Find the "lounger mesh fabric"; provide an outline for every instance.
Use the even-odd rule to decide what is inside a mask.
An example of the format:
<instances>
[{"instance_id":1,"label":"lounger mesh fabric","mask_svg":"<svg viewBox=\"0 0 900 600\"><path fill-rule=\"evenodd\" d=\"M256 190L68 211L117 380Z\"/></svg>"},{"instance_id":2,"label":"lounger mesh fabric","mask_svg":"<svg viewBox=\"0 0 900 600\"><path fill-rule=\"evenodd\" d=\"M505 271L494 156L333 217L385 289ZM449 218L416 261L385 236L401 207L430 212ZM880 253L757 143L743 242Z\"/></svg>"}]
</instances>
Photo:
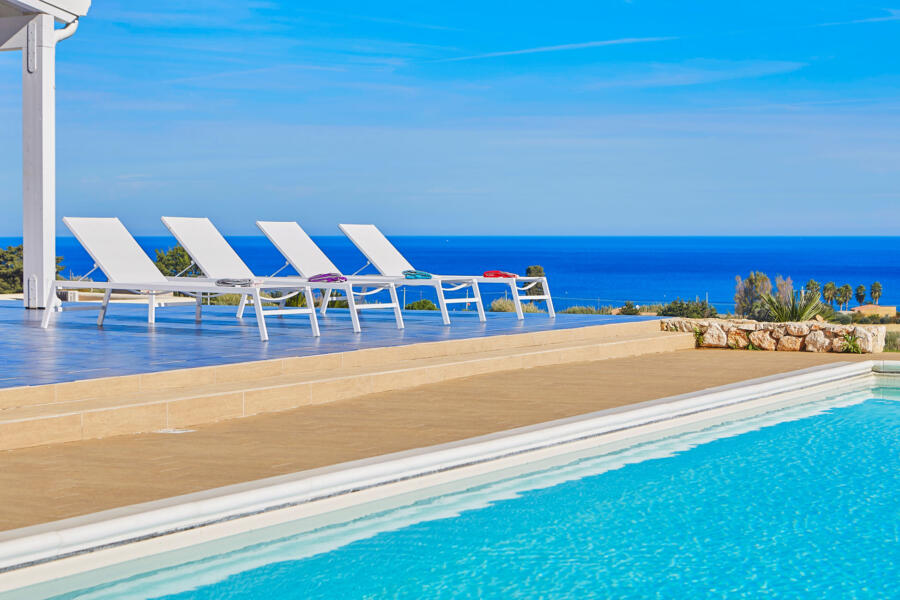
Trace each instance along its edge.
<instances>
[{"instance_id":1,"label":"lounger mesh fabric","mask_svg":"<svg viewBox=\"0 0 900 600\"><path fill-rule=\"evenodd\" d=\"M415 271L414 267L410 264L380 231L375 225L361 224L339 224L340 228L382 275L404 277L404 271Z\"/></svg>"},{"instance_id":2,"label":"lounger mesh fabric","mask_svg":"<svg viewBox=\"0 0 900 600\"><path fill-rule=\"evenodd\" d=\"M162 217L162 221L207 277L215 279L252 279L254 275L208 218L168 217Z\"/></svg>"},{"instance_id":3,"label":"lounger mesh fabric","mask_svg":"<svg viewBox=\"0 0 900 600\"><path fill-rule=\"evenodd\" d=\"M104 272L110 281L128 283L167 283L166 278L142 249L120 221L116 218L90 218L64 217L63 222L75 236L91 257L96 265Z\"/></svg>"},{"instance_id":4,"label":"lounger mesh fabric","mask_svg":"<svg viewBox=\"0 0 900 600\"><path fill-rule=\"evenodd\" d=\"M278 249L296 271L303 277L310 277L321 274L340 274L340 270L334 265L302 228L298 223L292 221L287 222L257 221L257 225L260 229Z\"/></svg>"}]
</instances>

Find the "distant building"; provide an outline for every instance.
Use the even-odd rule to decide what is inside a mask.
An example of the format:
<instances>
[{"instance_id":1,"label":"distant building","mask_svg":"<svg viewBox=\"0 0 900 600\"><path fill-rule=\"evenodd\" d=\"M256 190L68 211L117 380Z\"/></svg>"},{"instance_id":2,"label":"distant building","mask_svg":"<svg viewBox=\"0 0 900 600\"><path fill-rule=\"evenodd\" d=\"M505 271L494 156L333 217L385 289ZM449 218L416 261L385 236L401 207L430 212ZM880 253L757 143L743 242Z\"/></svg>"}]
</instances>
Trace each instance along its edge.
<instances>
[{"instance_id":1,"label":"distant building","mask_svg":"<svg viewBox=\"0 0 900 600\"><path fill-rule=\"evenodd\" d=\"M897 306L886 306L871 304L860 305L851 309L854 312L869 316L871 315L894 317L897 313Z\"/></svg>"}]
</instances>

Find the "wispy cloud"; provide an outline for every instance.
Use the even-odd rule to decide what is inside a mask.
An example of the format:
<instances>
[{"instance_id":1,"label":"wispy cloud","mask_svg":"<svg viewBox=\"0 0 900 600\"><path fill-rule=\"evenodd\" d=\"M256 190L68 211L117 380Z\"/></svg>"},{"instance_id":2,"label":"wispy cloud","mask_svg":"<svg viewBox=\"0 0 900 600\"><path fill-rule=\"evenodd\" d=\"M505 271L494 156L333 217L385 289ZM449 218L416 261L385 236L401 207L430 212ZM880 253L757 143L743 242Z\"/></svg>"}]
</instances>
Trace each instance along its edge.
<instances>
[{"instance_id":1,"label":"wispy cloud","mask_svg":"<svg viewBox=\"0 0 900 600\"><path fill-rule=\"evenodd\" d=\"M344 15L349 18L377 23L402 26L406 27L431 30L456 31L464 31L458 28L440 25L412 22L402 20L386 18L357 15Z\"/></svg>"},{"instance_id":2,"label":"wispy cloud","mask_svg":"<svg viewBox=\"0 0 900 600\"><path fill-rule=\"evenodd\" d=\"M514 50L487 53L443 59L435 62L452 62L474 60L508 56L530 54L577 50L618 45L660 42L674 40L679 38L672 36L664 37L623 38L608 40L602 40L550 46L545 46Z\"/></svg>"},{"instance_id":3,"label":"wispy cloud","mask_svg":"<svg viewBox=\"0 0 900 600\"><path fill-rule=\"evenodd\" d=\"M813 25L816 27L825 27L845 25L883 22L896 21L900 21L900 9L886 9L887 15L879 17L874 17L851 20L845 21L824 23Z\"/></svg>"},{"instance_id":4,"label":"wispy cloud","mask_svg":"<svg viewBox=\"0 0 900 600\"><path fill-rule=\"evenodd\" d=\"M310 9L306 9L302 11L307 14L315 14L330 17L338 17L341 19L346 19L406 27L418 29L448 31L463 31L462 29L448 26L410 21L398 19L365 15L353 14L331 11Z\"/></svg>"},{"instance_id":5,"label":"wispy cloud","mask_svg":"<svg viewBox=\"0 0 900 600\"><path fill-rule=\"evenodd\" d=\"M275 65L275 66L219 72L172 79L159 82L162 83L191 83L219 79L237 77L248 75L255 75L263 73L297 71L322 71L341 72L345 70L340 67L334 67L315 65Z\"/></svg>"},{"instance_id":6,"label":"wispy cloud","mask_svg":"<svg viewBox=\"0 0 900 600\"><path fill-rule=\"evenodd\" d=\"M705 60L694 60L675 64L651 64L641 73L603 79L590 84L589 88L616 88L620 87L637 88L689 86L733 80L762 77L792 72L807 66L807 63L790 61L765 61L759 60L737 61Z\"/></svg>"}]
</instances>

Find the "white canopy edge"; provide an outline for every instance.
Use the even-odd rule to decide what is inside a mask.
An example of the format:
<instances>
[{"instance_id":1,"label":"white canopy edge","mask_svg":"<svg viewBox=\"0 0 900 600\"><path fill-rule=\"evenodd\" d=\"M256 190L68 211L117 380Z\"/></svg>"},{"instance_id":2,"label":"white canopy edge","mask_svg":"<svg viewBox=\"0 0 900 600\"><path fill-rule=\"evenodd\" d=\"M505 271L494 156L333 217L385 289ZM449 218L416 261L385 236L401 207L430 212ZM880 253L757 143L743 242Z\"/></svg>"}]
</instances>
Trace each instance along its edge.
<instances>
[{"instance_id":1,"label":"white canopy edge","mask_svg":"<svg viewBox=\"0 0 900 600\"><path fill-rule=\"evenodd\" d=\"M58 21L64 23L70 23L87 14L91 5L91 0L0 0L0 16L15 16L29 14L44 13L52 16Z\"/></svg>"}]
</instances>

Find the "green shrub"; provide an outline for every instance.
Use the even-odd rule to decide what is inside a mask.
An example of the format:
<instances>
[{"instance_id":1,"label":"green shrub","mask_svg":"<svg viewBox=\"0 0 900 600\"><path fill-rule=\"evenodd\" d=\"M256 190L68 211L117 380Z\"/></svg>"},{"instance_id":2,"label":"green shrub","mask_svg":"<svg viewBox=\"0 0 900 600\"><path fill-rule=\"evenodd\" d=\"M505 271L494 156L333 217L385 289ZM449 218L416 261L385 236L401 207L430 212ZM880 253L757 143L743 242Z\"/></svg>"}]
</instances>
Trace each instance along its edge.
<instances>
[{"instance_id":1,"label":"green shrub","mask_svg":"<svg viewBox=\"0 0 900 600\"><path fill-rule=\"evenodd\" d=\"M297 294L288 299L285 305L287 307L306 307L306 298L304 293L301 291ZM328 306L335 307L341 307L337 304L341 301L339 300L333 301ZM276 294L272 294L272 296L278 296L277 292ZM346 302L344 306L346 308Z\"/></svg>"},{"instance_id":2,"label":"green shrub","mask_svg":"<svg viewBox=\"0 0 900 600\"><path fill-rule=\"evenodd\" d=\"M241 297L239 294L222 294L224 295L213 296L208 299L208 304L213 305L238 305Z\"/></svg>"},{"instance_id":3,"label":"green shrub","mask_svg":"<svg viewBox=\"0 0 900 600\"><path fill-rule=\"evenodd\" d=\"M896 316L876 315L875 314L869 315L865 315L855 312L850 315L844 315L849 317L851 322L855 324L887 324L900 323L900 319Z\"/></svg>"},{"instance_id":4,"label":"green shrub","mask_svg":"<svg viewBox=\"0 0 900 600\"><path fill-rule=\"evenodd\" d=\"M846 353L859 354L864 353L859 345L859 340L855 335L849 334L845 334L843 337L845 344L843 352Z\"/></svg>"},{"instance_id":5,"label":"green shrub","mask_svg":"<svg viewBox=\"0 0 900 600\"><path fill-rule=\"evenodd\" d=\"M695 346L698 348L702 347L704 334L700 329L695 327L693 330L693 333L695 341Z\"/></svg>"},{"instance_id":6,"label":"green shrub","mask_svg":"<svg viewBox=\"0 0 900 600\"><path fill-rule=\"evenodd\" d=\"M657 315L664 316L690 318L712 318L717 316L717 311L705 301L683 301L679 298L662 307L657 311Z\"/></svg>"},{"instance_id":7,"label":"green shrub","mask_svg":"<svg viewBox=\"0 0 900 600\"><path fill-rule=\"evenodd\" d=\"M531 265L526 268L525 275L529 277L545 277L545 273L543 267L539 265ZM526 290L526 294L530 296L541 296L545 294L542 283L538 283Z\"/></svg>"},{"instance_id":8,"label":"green shrub","mask_svg":"<svg viewBox=\"0 0 900 600\"><path fill-rule=\"evenodd\" d=\"M344 295L340 290L332 290L332 291L328 305L329 308L349 308L349 304ZM319 298L323 297L328 291L323 289L319 291ZM320 305L320 300L317 300L317 305ZM288 305L291 305L290 300Z\"/></svg>"},{"instance_id":9,"label":"green shrub","mask_svg":"<svg viewBox=\"0 0 900 600\"><path fill-rule=\"evenodd\" d=\"M735 312L739 315L758 321L767 321L767 313L763 298L772 293L772 284L767 275L761 272L752 271L745 280L736 275L736 290L734 298L735 304ZM782 284L786 283L782 279Z\"/></svg>"},{"instance_id":10,"label":"green shrub","mask_svg":"<svg viewBox=\"0 0 900 600\"><path fill-rule=\"evenodd\" d=\"M522 308L524 313L543 313L547 311L540 308L532 302L522 302Z\"/></svg>"},{"instance_id":11,"label":"green shrub","mask_svg":"<svg viewBox=\"0 0 900 600\"><path fill-rule=\"evenodd\" d=\"M5 249L0 248L0 294L6 294L19 293L23 291L22 285L23 279L23 245L10 246ZM56 256L56 270L57 276L63 271L62 261L62 257Z\"/></svg>"},{"instance_id":12,"label":"green shrub","mask_svg":"<svg viewBox=\"0 0 900 600\"><path fill-rule=\"evenodd\" d=\"M491 303L489 311L494 312L515 312L515 304L513 300L505 298L498 298ZM522 305L523 312L528 313L535 313L546 312L540 309L533 303L527 302L523 302Z\"/></svg>"},{"instance_id":13,"label":"green shrub","mask_svg":"<svg viewBox=\"0 0 900 600\"><path fill-rule=\"evenodd\" d=\"M179 245L164 251L156 248L155 253L156 257L155 264L162 274L168 277L182 276L189 277L197 277L201 275L200 269L196 266L184 248Z\"/></svg>"},{"instance_id":14,"label":"green shrub","mask_svg":"<svg viewBox=\"0 0 900 600\"><path fill-rule=\"evenodd\" d=\"M641 311L633 302L627 301L624 306L619 309L619 315L639 315Z\"/></svg>"},{"instance_id":15,"label":"green shrub","mask_svg":"<svg viewBox=\"0 0 900 600\"><path fill-rule=\"evenodd\" d=\"M894 352L900 352L900 331L891 331L887 332L885 340L885 351Z\"/></svg>"},{"instance_id":16,"label":"green shrub","mask_svg":"<svg viewBox=\"0 0 900 600\"><path fill-rule=\"evenodd\" d=\"M405 310L425 310L434 311L438 309L434 302L429 299L421 299L414 302L410 303L405 306Z\"/></svg>"},{"instance_id":17,"label":"green shrub","mask_svg":"<svg viewBox=\"0 0 900 600\"><path fill-rule=\"evenodd\" d=\"M564 314L599 314L599 310L597 308L586 306L572 306L558 311L559 313Z\"/></svg>"},{"instance_id":18,"label":"green shrub","mask_svg":"<svg viewBox=\"0 0 900 600\"><path fill-rule=\"evenodd\" d=\"M644 306L639 307L629 301L623 307L605 306L598 307L579 305L568 307L557 312L565 314L578 314L609 315L614 314L627 315L638 315L644 312L649 312L658 307L652 306L648 307Z\"/></svg>"},{"instance_id":19,"label":"green shrub","mask_svg":"<svg viewBox=\"0 0 900 600\"><path fill-rule=\"evenodd\" d=\"M208 297L207 303L211 305L238 305L241 298L241 294L224 294L215 296ZM301 292L287 300L286 307L306 307L305 295ZM262 305L271 305L272 301L264 301ZM277 294L274 293L271 295L276 298Z\"/></svg>"}]
</instances>

